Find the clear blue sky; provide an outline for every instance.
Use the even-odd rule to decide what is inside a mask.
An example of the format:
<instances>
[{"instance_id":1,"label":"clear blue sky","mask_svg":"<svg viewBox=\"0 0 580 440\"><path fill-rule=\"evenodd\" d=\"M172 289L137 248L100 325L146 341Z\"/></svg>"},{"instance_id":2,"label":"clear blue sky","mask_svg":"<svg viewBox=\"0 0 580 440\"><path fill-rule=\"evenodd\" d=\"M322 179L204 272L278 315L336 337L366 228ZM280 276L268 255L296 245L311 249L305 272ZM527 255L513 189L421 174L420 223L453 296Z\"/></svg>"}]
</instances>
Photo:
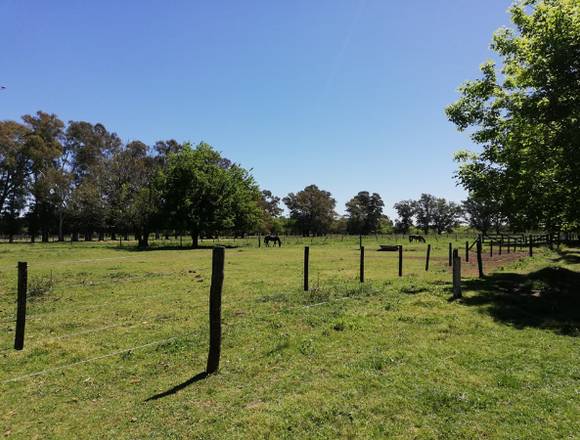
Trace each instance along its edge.
<instances>
[{"instance_id":1,"label":"clear blue sky","mask_svg":"<svg viewBox=\"0 0 580 440\"><path fill-rule=\"evenodd\" d=\"M452 152L469 146L469 140L447 121L442 109L457 98L457 85L479 75L478 66L492 55L488 46L494 29L509 24L508 1L492 0L388 1L384 0L200 1L44 1L0 0L0 40L3 46L0 61L0 84L8 88L0 93L0 119L15 119L39 109L59 115L62 119L100 122L126 140L139 139L150 144L159 139L206 141L243 166L252 168L260 185L282 196L312 183L333 193L341 213L347 200L361 189L382 194L390 216L394 202L427 192L458 201L466 195L454 182Z\"/></svg>"}]
</instances>

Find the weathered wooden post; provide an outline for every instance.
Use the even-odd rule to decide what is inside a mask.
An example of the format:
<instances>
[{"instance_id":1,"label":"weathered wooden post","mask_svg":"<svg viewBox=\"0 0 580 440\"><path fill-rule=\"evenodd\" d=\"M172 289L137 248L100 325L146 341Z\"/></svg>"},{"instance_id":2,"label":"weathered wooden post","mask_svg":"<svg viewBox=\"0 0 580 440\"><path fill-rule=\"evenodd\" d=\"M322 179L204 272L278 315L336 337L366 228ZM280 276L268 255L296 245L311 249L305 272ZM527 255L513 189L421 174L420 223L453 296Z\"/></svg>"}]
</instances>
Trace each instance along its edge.
<instances>
[{"instance_id":1,"label":"weathered wooden post","mask_svg":"<svg viewBox=\"0 0 580 440\"><path fill-rule=\"evenodd\" d=\"M428 271L429 269L429 262L430 258L431 244L428 244L427 249L426 258L425 271Z\"/></svg>"},{"instance_id":2,"label":"weathered wooden post","mask_svg":"<svg viewBox=\"0 0 580 440\"><path fill-rule=\"evenodd\" d=\"M533 257L533 240L531 235L529 236L528 237L529 255L531 257Z\"/></svg>"},{"instance_id":3,"label":"weathered wooden post","mask_svg":"<svg viewBox=\"0 0 580 440\"><path fill-rule=\"evenodd\" d=\"M364 246L361 246L360 249L360 274L359 279L360 277L360 282L363 283L364 281Z\"/></svg>"},{"instance_id":4,"label":"weathered wooden post","mask_svg":"<svg viewBox=\"0 0 580 440\"><path fill-rule=\"evenodd\" d=\"M448 264L451 268L452 264L452 243L449 243L448 250Z\"/></svg>"},{"instance_id":5,"label":"weathered wooden post","mask_svg":"<svg viewBox=\"0 0 580 440\"><path fill-rule=\"evenodd\" d=\"M468 262L469 262L469 243L467 240L465 243L465 261Z\"/></svg>"},{"instance_id":6,"label":"weathered wooden post","mask_svg":"<svg viewBox=\"0 0 580 440\"><path fill-rule=\"evenodd\" d=\"M258 233L258 248L261 248L261 235L262 234Z\"/></svg>"},{"instance_id":7,"label":"weathered wooden post","mask_svg":"<svg viewBox=\"0 0 580 440\"><path fill-rule=\"evenodd\" d=\"M209 316L210 330L210 337L208 359L206 372L209 374L215 373L219 368L221 345L221 307L222 293L224 274L224 270L225 248L220 246L213 249L212 256L212 274L210 290Z\"/></svg>"},{"instance_id":8,"label":"weathered wooden post","mask_svg":"<svg viewBox=\"0 0 580 440\"><path fill-rule=\"evenodd\" d=\"M309 247L305 245L304 252L304 271L303 269L304 275L304 291L308 291L309 289Z\"/></svg>"},{"instance_id":9,"label":"weathered wooden post","mask_svg":"<svg viewBox=\"0 0 580 440\"><path fill-rule=\"evenodd\" d=\"M457 248L453 253L453 266L452 270L453 292L453 299L458 299L462 297L461 286L461 261Z\"/></svg>"},{"instance_id":10,"label":"weathered wooden post","mask_svg":"<svg viewBox=\"0 0 580 440\"><path fill-rule=\"evenodd\" d=\"M481 278L485 277L484 276L483 270L482 255L482 244L481 239L479 239L476 244L477 250L477 260L479 276Z\"/></svg>"},{"instance_id":11,"label":"weathered wooden post","mask_svg":"<svg viewBox=\"0 0 580 440\"><path fill-rule=\"evenodd\" d=\"M403 271L403 246L401 245L399 245L399 249L398 250L399 254L398 269L398 276L401 277L402 277Z\"/></svg>"},{"instance_id":12,"label":"weathered wooden post","mask_svg":"<svg viewBox=\"0 0 580 440\"><path fill-rule=\"evenodd\" d=\"M22 350L24 346L26 312L27 290L27 262L18 262L18 277L17 300L17 315L15 337L14 348L17 350Z\"/></svg>"}]
</instances>

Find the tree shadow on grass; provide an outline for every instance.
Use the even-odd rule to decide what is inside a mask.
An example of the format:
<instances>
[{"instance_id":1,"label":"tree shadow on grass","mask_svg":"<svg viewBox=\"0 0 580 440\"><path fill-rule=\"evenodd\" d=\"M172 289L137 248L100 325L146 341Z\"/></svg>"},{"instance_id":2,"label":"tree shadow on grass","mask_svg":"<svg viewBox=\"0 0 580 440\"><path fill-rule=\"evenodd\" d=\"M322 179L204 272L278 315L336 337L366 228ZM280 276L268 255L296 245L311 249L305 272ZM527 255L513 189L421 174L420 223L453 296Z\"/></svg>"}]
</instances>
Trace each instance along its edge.
<instances>
[{"instance_id":1,"label":"tree shadow on grass","mask_svg":"<svg viewBox=\"0 0 580 440\"><path fill-rule=\"evenodd\" d=\"M562 267L548 267L528 274L506 273L499 273L491 275L483 279L475 279L464 282L465 289L479 292L476 296L467 297L462 300L464 305L480 307L492 316L495 320L510 324L519 329L532 327L551 330L559 334L571 336L580 336L580 272L573 271Z\"/></svg>"},{"instance_id":2,"label":"tree shadow on grass","mask_svg":"<svg viewBox=\"0 0 580 440\"><path fill-rule=\"evenodd\" d=\"M553 261L561 262L567 264L580 264L580 249L566 249L557 251L559 256Z\"/></svg>"},{"instance_id":3,"label":"tree shadow on grass","mask_svg":"<svg viewBox=\"0 0 580 440\"><path fill-rule=\"evenodd\" d=\"M175 386L170 389L160 393L154 395L146 399L145 402L147 402L155 400L172 395L185 388L191 385L208 377L209 375L206 371L199 373L186 381L180 384Z\"/></svg>"},{"instance_id":4,"label":"tree shadow on grass","mask_svg":"<svg viewBox=\"0 0 580 440\"><path fill-rule=\"evenodd\" d=\"M205 250L209 250L219 246L228 249L236 249L242 247L234 245L222 244L217 243L214 245L201 245L195 248L189 246L163 245L158 246L156 245L150 246L146 248L140 248L136 245L128 245L120 247L118 246L111 248L118 251L135 252L142 252L165 251L186 251Z\"/></svg>"}]
</instances>

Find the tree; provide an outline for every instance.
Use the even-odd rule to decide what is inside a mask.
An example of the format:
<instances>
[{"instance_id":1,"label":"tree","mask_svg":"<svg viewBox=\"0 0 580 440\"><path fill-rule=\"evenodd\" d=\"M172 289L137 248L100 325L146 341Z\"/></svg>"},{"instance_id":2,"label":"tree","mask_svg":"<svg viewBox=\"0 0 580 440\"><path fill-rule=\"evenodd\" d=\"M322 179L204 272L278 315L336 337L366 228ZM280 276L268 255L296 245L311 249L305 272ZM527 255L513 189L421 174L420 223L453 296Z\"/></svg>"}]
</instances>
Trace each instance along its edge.
<instances>
[{"instance_id":1,"label":"tree","mask_svg":"<svg viewBox=\"0 0 580 440\"><path fill-rule=\"evenodd\" d=\"M479 231L483 234L487 234L490 229L493 228L499 233L499 229L502 223L501 215L495 203L485 198L478 198L471 193L466 200L462 202L464 216L470 227L471 227Z\"/></svg>"},{"instance_id":2,"label":"tree","mask_svg":"<svg viewBox=\"0 0 580 440\"><path fill-rule=\"evenodd\" d=\"M430 194L423 193L419 199L413 203L415 216L416 216L417 226L426 234L428 234L430 228L433 223L434 219L434 212L436 209L436 197Z\"/></svg>"},{"instance_id":3,"label":"tree","mask_svg":"<svg viewBox=\"0 0 580 440\"><path fill-rule=\"evenodd\" d=\"M138 246L142 248L148 247L148 240L151 229L159 211L159 192L155 185L155 178L161 167L160 162L148 155L148 146L139 141L132 141L114 155L110 163L111 169L108 191L109 224L118 230L126 232L130 230L134 232L138 242Z\"/></svg>"},{"instance_id":4,"label":"tree","mask_svg":"<svg viewBox=\"0 0 580 440\"><path fill-rule=\"evenodd\" d=\"M415 214L415 210L414 201L410 200L405 200L398 202L393 206L397 213L399 218L396 220L395 227L396 231L403 234L407 234L413 225L413 218Z\"/></svg>"},{"instance_id":5,"label":"tree","mask_svg":"<svg viewBox=\"0 0 580 440\"><path fill-rule=\"evenodd\" d=\"M118 136L114 133L108 132L104 126L98 123L94 125L84 121L70 121L66 131L66 148L70 155L70 164L72 176L72 192L69 210L77 228L84 228L85 240L91 240L94 231L99 231L100 239L107 224L108 209L107 188L111 187L108 181L112 176L111 171L111 160L121 147L122 143Z\"/></svg>"},{"instance_id":6,"label":"tree","mask_svg":"<svg viewBox=\"0 0 580 440\"><path fill-rule=\"evenodd\" d=\"M445 198L436 198L432 214L433 226L437 233L440 234L444 232L451 232L459 223L459 218L462 212L461 206L453 202L447 202Z\"/></svg>"},{"instance_id":7,"label":"tree","mask_svg":"<svg viewBox=\"0 0 580 440\"><path fill-rule=\"evenodd\" d=\"M275 221L283 212L279 205L280 201L280 197L274 196L270 190L261 190L259 204L262 211L262 232L275 232L280 230L281 226L278 222Z\"/></svg>"},{"instance_id":8,"label":"tree","mask_svg":"<svg viewBox=\"0 0 580 440\"><path fill-rule=\"evenodd\" d=\"M353 233L366 235L370 233L375 232L379 229L379 225L384 205L380 195L376 193L370 194L366 191L361 191L349 201L346 204L346 210L348 214L348 219L347 228L349 233Z\"/></svg>"},{"instance_id":9,"label":"tree","mask_svg":"<svg viewBox=\"0 0 580 440\"><path fill-rule=\"evenodd\" d=\"M480 154L461 152L456 157L460 164L456 179L477 199L494 201L513 227L522 229L540 227L553 231L580 227L580 205L577 200L580 183L580 52L580 3L576 0L528 0L517 2L510 10L515 29L500 29L493 37L492 48L501 60L499 69L492 61L482 65L482 78L464 84L460 89L461 98L446 109L447 115L460 131L471 129L471 139L483 149Z\"/></svg>"},{"instance_id":10,"label":"tree","mask_svg":"<svg viewBox=\"0 0 580 440\"><path fill-rule=\"evenodd\" d=\"M208 144L202 142L194 150L189 144L185 144L182 150L177 153L169 155L166 169L161 172L156 182L156 186L160 193L161 205L167 217L189 229L192 239L192 247L198 247L199 235L212 235L224 230L231 230L242 227L246 228L255 227L258 222L260 214L258 203L260 196L258 188L248 171L224 158Z\"/></svg>"},{"instance_id":11,"label":"tree","mask_svg":"<svg viewBox=\"0 0 580 440\"><path fill-rule=\"evenodd\" d=\"M295 220L297 225L303 236L316 235L322 235L328 232L336 216L335 208L336 204L335 200L328 191L321 190L315 185L310 185L297 193L290 193L283 200L290 212L290 217Z\"/></svg>"},{"instance_id":12,"label":"tree","mask_svg":"<svg viewBox=\"0 0 580 440\"><path fill-rule=\"evenodd\" d=\"M63 131L64 123L55 115L39 111L34 115L24 115L22 118L29 133L27 137L27 149L31 162L30 183L31 209L29 215L29 226L33 242L38 225L41 227L42 242L48 242L50 228L55 213L60 205L59 196L60 192L56 187L61 181L59 174L59 161L63 154Z\"/></svg>"},{"instance_id":13,"label":"tree","mask_svg":"<svg viewBox=\"0 0 580 440\"><path fill-rule=\"evenodd\" d=\"M4 231L9 234L10 243L19 227L18 218L25 205L25 201L29 182L30 162L26 143L29 132L25 126L13 121L0 121L0 214Z\"/></svg>"}]
</instances>

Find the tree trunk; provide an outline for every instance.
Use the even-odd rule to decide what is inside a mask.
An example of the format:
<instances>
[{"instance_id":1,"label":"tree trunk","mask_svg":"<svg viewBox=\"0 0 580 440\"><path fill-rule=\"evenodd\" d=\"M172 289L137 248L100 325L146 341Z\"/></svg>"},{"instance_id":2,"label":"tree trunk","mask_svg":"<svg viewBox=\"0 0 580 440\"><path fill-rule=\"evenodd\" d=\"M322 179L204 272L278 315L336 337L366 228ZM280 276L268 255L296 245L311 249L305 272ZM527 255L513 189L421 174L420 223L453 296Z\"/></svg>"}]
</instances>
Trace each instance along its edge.
<instances>
[{"instance_id":1,"label":"tree trunk","mask_svg":"<svg viewBox=\"0 0 580 440\"><path fill-rule=\"evenodd\" d=\"M59 214L58 236L58 241L60 242L64 241L64 237L63 226L64 215L62 211L60 211Z\"/></svg>"},{"instance_id":2,"label":"tree trunk","mask_svg":"<svg viewBox=\"0 0 580 440\"><path fill-rule=\"evenodd\" d=\"M124 240L127 241L129 240L129 234L130 233L126 232L124 234Z\"/></svg>"},{"instance_id":3,"label":"tree trunk","mask_svg":"<svg viewBox=\"0 0 580 440\"><path fill-rule=\"evenodd\" d=\"M14 239L14 235L15 234L11 233L9 235L9 243L13 243Z\"/></svg>"},{"instance_id":4,"label":"tree trunk","mask_svg":"<svg viewBox=\"0 0 580 440\"><path fill-rule=\"evenodd\" d=\"M104 233L103 231L99 231L98 236L98 241L104 241Z\"/></svg>"},{"instance_id":5,"label":"tree trunk","mask_svg":"<svg viewBox=\"0 0 580 440\"><path fill-rule=\"evenodd\" d=\"M115 232L111 232L111 240L116 241L116 234Z\"/></svg>"},{"instance_id":6,"label":"tree trunk","mask_svg":"<svg viewBox=\"0 0 580 440\"><path fill-rule=\"evenodd\" d=\"M85 231L84 238L85 241L92 241L92 231Z\"/></svg>"},{"instance_id":7,"label":"tree trunk","mask_svg":"<svg viewBox=\"0 0 580 440\"><path fill-rule=\"evenodd\" d=\"M79 235L78 231L73 231L71 235L71 242L78 242L79 240Z\"/></svg>"},{"instance_id":8,"label":"tree trunk","mask_svg":"<svg viewBox=\"0 0 580 440\"><path fill-rule=\"evenodd\" d=\"M141 234L136 234L136 235L138 239L138 247L142 249L148 248L148 246L149 232Z\"/></svg>"},{"instance_id":9,"label":"tree trunk","mask_svg":"<svg viewBox=\"0 0 580 440\"><path fill-rule=\"evenodd\" d=\"M49 231L46 229L48 228L44 228L43 227L41 236L42 238L42 242L44 243L48 243L49 241Z\"/></svg>"},{"instance_id":10,"label":"tree trunk","mask_svg":"<svg viewBox=\"0 0 580 440\"><path fill-rule=\"evenodd\" d=\"M194 249L199 247L199 233L195 232L192 232L191 236L192 238L192 248L194 248Z\"/></svg>"}]
</instances>

